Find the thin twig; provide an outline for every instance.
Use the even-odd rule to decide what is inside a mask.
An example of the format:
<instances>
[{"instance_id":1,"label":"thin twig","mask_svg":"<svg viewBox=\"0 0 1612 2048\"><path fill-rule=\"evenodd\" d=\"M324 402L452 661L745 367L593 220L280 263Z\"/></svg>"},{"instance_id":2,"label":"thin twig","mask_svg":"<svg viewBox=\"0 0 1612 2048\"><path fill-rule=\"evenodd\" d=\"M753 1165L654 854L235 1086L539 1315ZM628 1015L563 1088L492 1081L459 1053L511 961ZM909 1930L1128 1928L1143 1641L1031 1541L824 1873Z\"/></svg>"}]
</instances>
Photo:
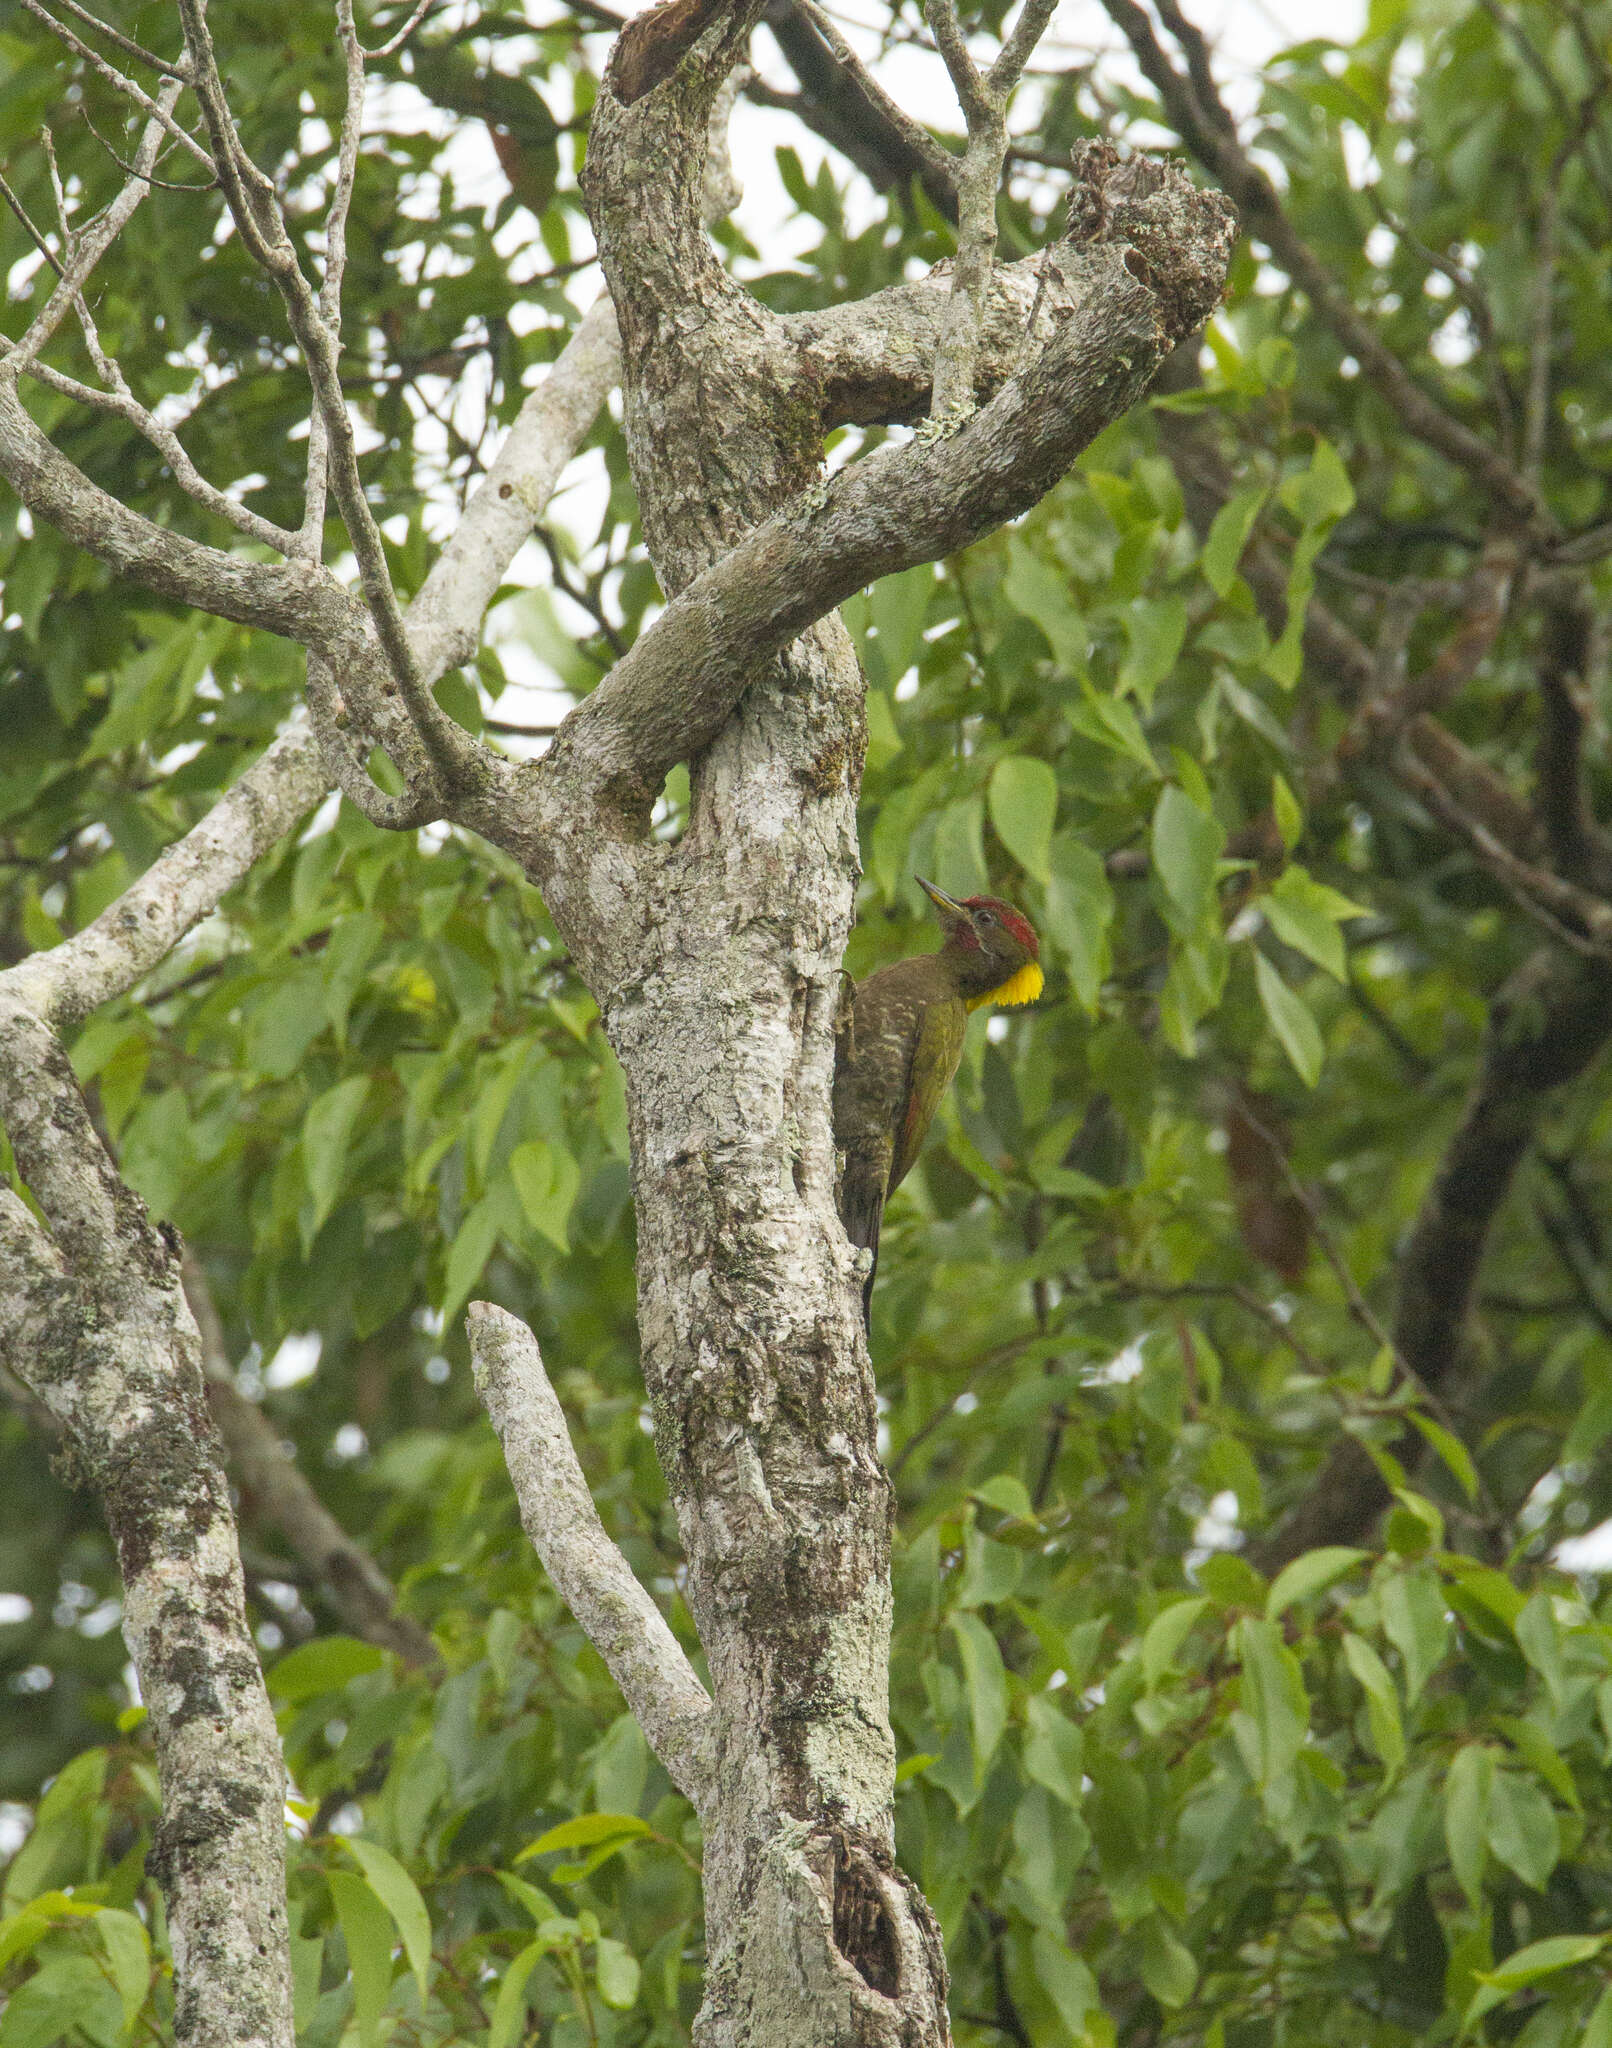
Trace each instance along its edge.
<instances>
[{"instance_id":1,"label":"thin twig","mask_svg":"<svg viewBox=\"0 0 1612 2048\"><path fill-rule=\"evenodd\" d=\"M173 117L170 111L177 93L163 104L161 97L155 100L51 15L40 0L22 0L22 6L116 90L132 100L150 120L156 121L176 141L190 152L211 172L215 171L213 159ZM183 72L169 71L176 82L183 82Z\"/></svg>"},{"instance_id":2,"label":"thin twig","mask_svg":"<svg viewBox=\"0 0 1612 2048\"><path fill-rule=\"evenodd\" d=\"M339 139L337 178L326 220L325 273L319 296L320 311L325 324L339 337L341 322L341 296L346 257L346 226L355 185L365 92L364 53L356 32L351 0L337 0L337 24L345 58L346 100ZM321 555L329 485L328 434L323 407L316 402L311 411L305 489L305 506L300 538L301 551L316 561Z\"/></svg>"},{"instance_id":3,"label":"thin twig","mask_svg":"<svg viewBox=\"0 0 1612 2048\"><path fill-rule=\"evenodd\" d=\"M416 4L401 28L383 44L363 52L366 61L384 60L395 54L422 23L439 0L418 0Z\"/></svg>"},{"instance_id":4,"label":"thin twig","mask_svg":"<svg viewBox=\"0 0 1612 2048\"><path fill-rule=\"evenodd\" d=\"M27 374L44 386L76 402L122 419L134 427L168 463L177 484L190 498L246 536L289 556L297 550L297 536L268 520L213 486L199 473L172 429L166 427L135 399L119 375L117 387L103 392L37 361L27 365Z\"/></svg>"},{"instance_id":5,"label":"thin twig","mask_svg":"<svg viewBox=\"0 0 1612 2048\"><path fill-rule=\"evenodd\" d=\"M1535 542L1556 538L1555 520L1531 484L1502 454L1421 387L1294 226L1271 179L1244 148L1211 79L1185 77L1167 55L1140 0L1102 0L1106 10L1125 36L1144 74L1161 97L1167 117L1241 209L1250 229L1268 242L1273 258L1302 290L1410 432L1471 476Z\"/></svg>"},{"instance_id":6,"label":"thin twig","mask_svg":"<svg viewBox=\"0 0 1612 2048\"><path fill-rule=\"evenodd\" d=\"M167 76L183 79L188 75L184 65L164 59L103 21L76 0L57 0L57 4L130 57Z\"/></svg>"},{"instance_id":7,"label":"thin twig","mask_svg":"<svg viewBox=\"0 0 1612 2048\"><path fill-rule=\"evenodd\" d=\"M97 128L82 101L77 108L78 115L95 140L111 160L126 177L138 178L155 189L191 194L219 189L217 177L201 182L167 180L139 171L135 165L123 158Z\"/></svg>"},{"instance_id":8,"label":"thin twig","mask_svg":"<svg viewBox=\"0 0 1612 2048\"><path fill-rule=\"evenodd\" d=\"M244 244L278 288L299 346L328 439L330 481L359 570L360 588L408 720L407 728L389 720L389 749L406 785L405 811L440 805L437 777L463 785L486 773L493 757L442 711L424 682L410 646L400 605L387 568L384 543L363 487L353 423L341 389L338 339L300 265L274 185L241 145L218 66L202 0L180 0L180 11L197 94L218 161L226 199Z\"/></svg>"},{"instance_id":9,"label":"thin twig","mask_svg":"<svg viewBox=\"0 0 1612 2048\"><path fill-rule=\"evenodd\" d=\"M0 196L14 214L39 252L59 277L65 275L63 266L30 216L19 197L3 176L0 176Z\"/></svg>"},{"instance_id":10,"label":"thin twig","mask_svg":"<svg viewBox=\"0 0 1612 2048\"><path fill-rule=\"evenodd\" d=\"M957 173L958 244L950 296L935 357L930 417L939 420L972 406L981 335L984 328L997 239L997 200L1007 151L1006 110L1011 94L1048 22L1057 0L1025 0L1016 26L987 75L982 76L967 49L953 0L927 0L926 15L965 116L967 139L962 165Z\"/></svg>"},{"instance_id":11,"label":"thin twig","mask_svg":"<svg viewBox=\"0 0 1612 2048\"><path fill-rule=\"evenodd\" d=\"M1524 860L1456 802L1431 768L1404 748L1395 762L1395 775L1443 825L1468 845L1514 898L1553 937L1586 957L1604 962L1612 957L1612 906L1564 879Z\"/></svg>"},{"instance_id":12,"label":"thin twig","mask_svg":"<svg viewBox=\"0 0 1612 2048\"><path fill-rule=\"evenodd\" d=\"M19 341L7 352L0 373L14 379L50 340L68 313L82 306L82 286L146 194L144 181L160 151L162 132L182 88L179 81L171 79L162 86L155 118L147 123L136 158L136 171L110 205L74 238L54 290Z\"/></svg>"},{"instance_id":13,"label":"thin twig","mask_svg":"<svg viewBox=\"0 0 1612 2048\"><path fill-rule=\"evenodd\" d=\"M922 161L928 173L944 186L952 185L957 167L948 152L892 98L866 67L826 11L813 0L795 0L799 11L819 33L837 64L867 104L886 121L913 155Z\"/></svg>"}]
</instances>

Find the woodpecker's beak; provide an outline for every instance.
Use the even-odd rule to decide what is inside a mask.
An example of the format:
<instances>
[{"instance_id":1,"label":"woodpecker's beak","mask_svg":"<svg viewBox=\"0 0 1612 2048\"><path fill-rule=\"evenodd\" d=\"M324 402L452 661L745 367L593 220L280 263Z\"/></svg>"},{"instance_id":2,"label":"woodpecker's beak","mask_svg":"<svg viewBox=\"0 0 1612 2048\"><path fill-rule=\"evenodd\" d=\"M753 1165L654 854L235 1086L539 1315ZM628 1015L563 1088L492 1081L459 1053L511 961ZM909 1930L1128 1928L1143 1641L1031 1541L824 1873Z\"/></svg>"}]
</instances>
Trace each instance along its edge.
<instances>
[{"instance_id":1,"label":"woodpecker's beak","mask_svg":"<svg viewBox=\"0 0 1612 2048\"><path fill-rule=\"evenodd\" d=\"M949 931L959 924L969 922L969 912L961 903L921 876L915 874L914 879L936 907L943 930Z\"/></svg>"}]
</instances>

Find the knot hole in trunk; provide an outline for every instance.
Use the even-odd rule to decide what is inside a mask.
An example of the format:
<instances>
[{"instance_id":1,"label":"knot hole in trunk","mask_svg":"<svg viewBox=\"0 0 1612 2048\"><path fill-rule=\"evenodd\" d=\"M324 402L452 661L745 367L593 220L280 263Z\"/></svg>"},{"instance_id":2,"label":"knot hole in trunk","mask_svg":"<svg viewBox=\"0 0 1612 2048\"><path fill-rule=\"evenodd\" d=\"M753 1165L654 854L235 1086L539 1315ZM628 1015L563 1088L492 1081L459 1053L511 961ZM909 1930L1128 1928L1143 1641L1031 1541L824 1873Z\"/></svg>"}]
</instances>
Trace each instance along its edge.
<instances>
[{"instance_id":1,"label":"knot hole in trunk","mask_svg":"<svg viewBox=\"0 0 1612 2048\"><path fill-rule=\"evenodd\" d=\"M881 1872L881 1860L870 1848L836 1829L833 1910L833 1936L836 1947L873 1990L893 1999L900 1994L900 1977L897 1935L888 1904Z\"/></svg>"}]
</instances>

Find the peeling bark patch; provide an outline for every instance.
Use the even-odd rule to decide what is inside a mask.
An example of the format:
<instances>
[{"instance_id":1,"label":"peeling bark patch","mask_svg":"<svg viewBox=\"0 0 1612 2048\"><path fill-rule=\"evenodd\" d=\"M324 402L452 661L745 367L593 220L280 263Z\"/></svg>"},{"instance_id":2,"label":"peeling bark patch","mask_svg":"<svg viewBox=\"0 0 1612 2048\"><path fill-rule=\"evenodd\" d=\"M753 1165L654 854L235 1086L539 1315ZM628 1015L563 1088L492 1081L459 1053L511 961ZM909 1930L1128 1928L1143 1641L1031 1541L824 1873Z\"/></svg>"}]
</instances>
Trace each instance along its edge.
<instances>
[{"instance_id":1,"label":"peeling bark patch","mask_svg":"<svg viewBox=\"0 0 1612 2048\"><path fill-rule=\"evenodd\" d=\"M834 1874L833 1937L836 1946L872 1989L891 1999L900 1995L899 1953L896 1933L875 1865L868 1851L843 1833L837 1833Z\"/></svg>"}]
</instances>

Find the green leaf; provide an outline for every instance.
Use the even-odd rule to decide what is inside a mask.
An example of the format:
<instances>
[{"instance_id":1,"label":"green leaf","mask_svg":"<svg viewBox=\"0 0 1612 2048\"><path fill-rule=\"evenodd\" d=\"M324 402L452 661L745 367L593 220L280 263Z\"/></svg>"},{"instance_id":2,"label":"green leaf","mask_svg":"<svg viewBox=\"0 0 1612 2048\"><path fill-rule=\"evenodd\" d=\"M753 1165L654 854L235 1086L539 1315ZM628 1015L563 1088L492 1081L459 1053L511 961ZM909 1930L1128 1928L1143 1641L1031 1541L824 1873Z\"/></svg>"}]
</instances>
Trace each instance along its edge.
<instances>
[{"instance_id":1,"label":"green leaf","mask_svg":"<svg viewBox=\"0 0 1612 2048\"><path fill-rule=\"evenodd\" d=\"M1141 1931L1141 1974L1145 1986L1160 2003L1173 2010L1185 2005L1192 1996L1198 1981L1198 1966L1191 1952L1180 1940L1162 1916L1155 1914L1142 1923Z\"/></svg>"},{"instance_id":2,"label":"green leaf","mask_svg":"<svg viewBox=\"0 0 1612 2048\"><path fill-rule=\"evenodd\" d=\"M937 820L934 845L935 879L946 892L961 898L987 890L990 882L983 849L984 803L976 796L946 806Z\"/></svg>"},{"instance_id":3,"label":"green leaf","mask_svg":"<svg viewBox=\"0 0 1612 2048\"><path fill-rule=\"evenodd\" d=\"M1057 781L1051 767L1037 758L1014 755L998 760L990 781L988 795L991 822L1004 846L1025 871L1044 885L1051 881L1050 852L1058 798Z\"/></svg>"},{"instance_id":4,"label":"green leaf","mask_svg":"<svg viewBox=\"0 0 1612 2048\"><path fill-rule=\"evenodd\" d=\"M454 1323L481 1276L503 1227L503 1208L499 1192L494 1191L475 1204L459 1227L448 1255L440 1312L446 1325Z\"/></svg>"},{"instance_id":5,"label":"green leaf","mask_svg":"<svg viewBox=\"0 0 1612 2048\"><path fill-rule=\"evenodd\" d=\"M1023 1751L1025 1774L1073 1811L1081 1807L1084 1739L1079 1726L1046 1694L1034 1694L1025 1702L1026 1730Z\"/></svg>"},{"instance_id":6,"label":"green leaf","mask_svg":"<svg viewBox=\"0 0 1612 2048\"><path fill-rule=\"evenodd\" d=\"M1302 998L1290 990L1265 955L1256 949L1254 957L1259 995L1268 1020L1295 1070L1306 1085L1313 1088L1318 1081L1324 1056L1323 1040L1313 1015Z\"/></svg>"},{"instance_id":7,"label":"green leaf","mask_svg":"<svg viewBox=\"0 0 1612 2048\"><path fill-rule=\"evenodd\" d=\"M121 2002L125 2029L131 2027L145 2002L151 1979L149 1938L144 1925L134 1913L111 1907L103 1907L95 1914L95 1924L106 1952L114 1984Z\"/></svg>"},{"instance_id":8,"label":"green leaf","mask_svg":"<svg viewBox=\"0 0 1612 2048\"><path fill-rule=\"evenodd\" d=\"M1480 1489L1479 1477L1470 1455L1463 1444L1449 1430L1413 1408L1409 1418L1459 1482L1469 1502L1476 1502Z\"/></svg>"},{"instance_id":9,"label":"green leaf","mask_svg":"<svg viewBox=\"0 0 1612 2048\"><path fill-rule=\"evenodd\" d=\"M869 688L865 703L867 731L866 768L875 773L901 752L903 744L890 699L883 691Z\"/></svg>"},{"instance_id":10,"label":"green leaf","mask_svg":"<svg viewBox=\"0 0 1612 2048\"><path fill-rule=\"evenodd\" d=\"M498 1870L495 1874L500 1884L509 1895L526 1910L535 1926L555 1917L558 1909L552 1899L538 1887L508 1871Z\"/></svg>"},{"instance_id":11,"label":"green leaf","mask_svg":"<svg viewBox=\"0 0 1612 2048\"><path fill-rule=\"evenodd\" d=\"M337 1084L314 1100L304 1120L302 1138L305 1175L314 1206L304 1241L305 1250L329 1216L341 1187L353 1130L371 1088L368 1076L355 1076Z\"/></svg>"},{"instance_id":12,"label":"green leaf","mask_svg":"<svg viewBox=\"0 0 1612 2048\"><path fill-rule=\"evenodd\" d=\"M1554 1809L1546 1795L1533 1780L1511 1770L1497 1769L1490 1792L1486 1829L1488 1845L1495 1857L1535 1890L1543 1890L1561 1854L1560 1832Z\"/></svg>"},{"instance_id":13,"label":"green leaf","mask_svg":"<svg viewBox=\"0 0 1612 2048\"><path fill-rule=\"evenodd\" d=\"M1558 1712L1562 1708L1566 1685L1561 1642L1551 1596L1541 1589L1530 1595L1514 1621L1513 1630L1516 1639L1529 1663L1543 1678L1553 1706Z\"/></svg>"},{"instance_id":14,"label":"green leaf","mask_svg":"<svg viewBox=\"0 0 1612 2048\"><path fill-rule=\"evenodd\" d=\"M1475 1911L1482 1907L1483 1877L1487 1854L1487 1821L1495 1771L1494 1753L1482 1744L1468 1744L1457 1750L1445 1779L1443 1813L1444 1834L1454 1874Z\"/></svg>"},{"instance_id":15,"label":"green leaf","mask_svg":"<svg viewBox=\"0 0 1612 2048\"><path fill-rule=\"evenodd\" d=\"M1346 976L1344 945L1338 926L1339 920L1366 914L1338 893L1313 880L1301 866L1290 864L1267 894L1259 899L1259 908L1281 941L1301 952L1341 982Z\"/></svg>"},{"instance_id":16,"label":"green leaf","mask_svg":"<svg viewBox=\"0 0 1612 2048\"><path fill-rule=\"evenodd\" d=\"M1268 1619L1275 1620L1293 1603L1316 1597L1363 1561L1370 1554L1362 1550L1343 1546L1326 1546L1305 1553L1294 1559L1278 1573L1267 1596L1265 1610Z\"/></svg>"},{"instance_id":17,"label":"green leaf","mask_svg":"<svg viewBox=\"0 0 1612 2048\"><path fill-rule=\"evenodd\" d=\"M1348 1631L1342 1640L1345 1657L1351 1671L1366 1693L1369 1724L1373 1745L1389 1779L1398 1773L1405 1760L1405 1743L1398 1702L1391 1677L1375 1650L1360 1636Z\"/></svg>"},{"instance_id":18,"label":"green leaf","mask_svg":"<svg viewBox=\"0 0 1612 2048\"><path fill-rule=\"evenodd\" d=\"M47 1959L35 1974L7 1995L0 2022L0 2042L7 2048L63 2048L87 2038L102 2048L118 2042L125 2028L119 1996L95 1959L86 1954L62 1954Z\"/></svg>"},{"instance_id":19,"label":"green leaf","mask_svg":"<svg viewBox=\"0 0 1612 2048\"><path fill-rule=\"evenodd\" d=\"M1008 1699L1005 1669L994 1637L976 1613L955 1613L948 1620L962 1659L973 1733L976 1781L981 1781L1001 1739L1007 1720Z\"/></svg>"},{"instance_id":20,"label":"green leaf","mask_svg":"<svg viewBox=\"0 0 1612 2048\"><path fill-rule=\"evenodd\" d=\"M354 2012L361 2048L372 2048L378 2037L379 2022L391 1995L393 1923L390 1914L363 1877L330 1870L325 1876L346 1943L353 1986Z\"/></svg>"},{"instance_id":21,"label":"green leaf","mask_svg":"<svg viewBox=\"0 0 1612 2048\"><path fill-rule=\"evenodd\" d=\"M1612 1985L1602 1993L1592 2012L1577 2048L1612 2048Z\"/></svg>"},{"instance_id":22,"label":"green leaf","mask_svg":"<svg viewBox=\"0 0 1612 2048\"><path fill-rule=\"evenodd\" d=\"M531 1227L565 1253L569 1250L568 1225L580 1185L580 1169L568 1149L538 1138L519 1145L510 1155L509 1170L522 1210Z\"/></svg>"},{"instance_id":23,"label":"green leaf","mask_svg":"<svg viewBox=\"0 0 1612 2048\"><path fill-rule=\"evenodd\" d=\"M1313 564L1327 537L1328 528L1316 527L1302 534L1293 547L1286 590L1286 613L1282 635L1263 658L1262 667L1282 688L1291 690L1297 682L1302 666L1302 638L1308 605L1314 589Z\"/></svg>"},{"instance_id":24,"label":"green leaf","mask_svg":"<svg viewBox=\"0 0 1612 2048\"><path fill-rule=\"evenodd\" d=\"M1272 777L1272 810L1284 847L1291 851L1300 843L1303 834L1304 820L1302 808L1284 776L1278 772Z\"/></svg>"},{"instance_id":25,"label":"green leaf","mask_svg":"<svg viewBox=\"0 0 1612 2048\"><path fill-rule=\"evenodd\" d=\"M632 1814L590 1813L573 1818L548 1830L520 1851L515 1860L519 1862L529 1858L562 1850L592 1847L605 1842L640 1837L652 1832L647 1822Z\"/></svg>"},{"instance_id":26,"label":"green leaf","mask_svg":"<svg viewBox=\"0 0 1612 2048\"><path fill-rule=\"evenodd\" d=\"M1102 859L1081 841L1066 833L1052 842L1050 857L1051 874L1045 890L1043 921L1048 935L1065 958L1076 997L1089 1016L1097 1015L1102 982L1110 967L1109 932L1116 904Z\"/></svg>"},{"instance_id":27,"label":"green leaf","mask_svg":"<svg viewBox=\"0 0 1612 2048\"><path fill-rule=\"evenodd\" d=\"M521 1950L506 1967L500 1986L487 2036L486 2048L518 2048L525 2032L526 1998L527 1983L536 1964L551 1944L538 1938Z\"/></svg>"},{"instance_id":28,"label":"green leaf","mask_svg":"<svg viewBox=\"0 0 1612 2048\"><path fill-rule=\"evenodd\" d=\"M1031 1951L1036 1980L1052 2001L1059 2018L1074 2041L1083 2042L1089 2038L1086 2027L1087 2016L1098 2009L1099 1999L1096 1983L1088 1966L1064 1944L1041 1929L1032 1936Z\"/></svg>"},{"instance_id":29,"label":"green leaf","mask_svg":"<svg viewBox=\"0 0 1612 2048\"><path fill-rule=\"evenodd\" d=\"M1159 771L1134 708L1124 699L1106 694L1100 694L1087 685L1083 701L1069 707L1067 714L1072 730L1135 763L1151 776Z\"/></svg>"},{"instance_id":30,"label":"green leaf","mask_svg":"<svg viewBox=\"0 0 1612 2048\"><path fill-rule=\"evenodd\" d=\"M1305 529L1331 524L1351 510L1355 501L1354 489L1339 454L1325 438L1317 437L1308 468L1283 481L1278 494L1284 506L1297 517Z\"/></svg>"},{"instance_id":31,"label":"green leaf","mask_svg":"<svg viewBox=\"0 0 1612 2048\"><path fill-rule=\"evenodd\" d=\"M1187 630L1188 614L1185 599L1176 593L1138 599L1123 618L1130 649L1118 672L1117 684L1121 693L1136 696L1149 711L1157 688L1171 672L1179 658Z\"/></svg>"},{"instance_id":32,"label":"green leaf","mask_svg":"<svg viewBox=\"0 0 1612 2048\"><path fill-rule=\"evenodd\" d=\"M1034 552L1019 534L1013 534L1009 539L1007 572L1002 583L1004 594L1013 608L1040 628L1062 670L1078 677L1086 672L1089 632L1067 577Z\"/></svg>"},{"instance_id":33,"label":"green leaf","mask_svg":"<svg viewBox=\"0 0 1612 2048\"><path fill-rule=\"evenodd\" d=\"M970 1492L975 1499L1007 1516L1026 1521L1035 1519L1035 1511L1028 1489L1018 1476L1010 1473L992 1474L970 1486Z\"/></svg>"},{"instance_id":34,"label":"green leaf","mask_svg":"<svg viewBox=\"0 0 1612 2048\"><path fill-rule=\"evenodd\" d=\"M1266 486L1254 486L1236 493L1223 504L1215 516L1200 557L1203 573L1218 596L1226 596L1237 573L1237 567L1252 530L1269 493Z\"/></svg>"},{"instance_id":35,"label":"green leaf","mask_svg":"<svg viewBox=\"0 0 1612 2048\"><path fill-rule=\"evenodd\" d=\"M1448 1646L1450 1628L1442 1587L1426 1571L1399 1571L1387 1573L1380 1582L1378 1595L1385 1633L1402 1660L1407 1704L1414 1704L1427 1680L1442 1661Z\"/></svg>"},{"instance_id":36,"label":"green leaf","mask_svg":"<svg viewBox=\"0 0 1612 2048\"><path fill-rule=\"evenodd\" d=\"M268 1671L266 1681L272 1698L293 1704L323 1693L341 1689L354 1678L382 1668L386 1660L384 1651L371 1644L340 1635L317 1638L286 1654Z\"/></svg>"},{"instance_id":37,"label":"green leaf","mask_svg":"<svg viewBox=\"0 0 1612 2048\"><path fill-rule=\"evenodd\" d=\"M930 599L935 587L934 565L926 562L898 574L882 578L871 587L868 598L871 623L876 628L886 687L893 689L918 657Z\"/></svg>"},{"instance_id":38,"label":"green leaf","mask_svg":"<svg viewBox=\"0 0 1612 2048\"><path fill-rule=\"evenodd\" d=\"M1530 1721L1496 1714L1494 1724L1513 1746L1530 1769L1548 1785L1561 1801L1576 1813L1583 1812L1582 1799L1572 1772L1559 1751L1555 1749L1540 1728Z\"/></svg>"},{"instance_id":39,"label":"green leaf","mask_svg":"<svg viewBox=\"0 0 1612 2048\"><path fill-rule=\"evenodd\" d=\"M1278 1624L1246 1616L1237 1622L1233 1631L1233 1647L1243 1669L1241 1706L1253 1725L1255 1736L1255 1774L1262 1791L1268 1791L1288 1775L1303 1743L1309 1720L1309 1701L1298 1660L1287 1647Z\"/></svg>"},{"instance_id":40,"label":"green leaf","mask_svg":"<svg viewBox=\"0 0 1612 2048\"><path fill-rule=\"evenodd\" d=\"M360 1837L342 1837L339 1845L357 1861L368 1883L394 1920L409 1964L415 1976L423 2005L426 1996L431 1947L430 1917L418 1889L402 1865L383 1848Z\"/></svg>"},{"instance_id":41,"label":"green leaf","mask_svg":"<svg viewBox=\"0 0 1612 2048\"><path fill-rule=\"evenodd\" d=\"M595 1974L600 1996L606 2005L617 2011L630 2010L637 2001L640 1984L640 1966L635 1956L621 1942L602 1936L596 1944Z\"/></svg>"},{"instance_id":42,"label":"green leaf","mask_svg":"<svg viewBox=\"0 0 1612 2048\"><path fill-rule=\"evenodd\" d=\"M1172 1602L1152 1619L1142 1637L1138 1654L1145 1685L1151 1692L1173 1665L1176 1655L1199 1616L1210 1604L1206 1594Z\"/></svg>"},{"instance_id":43,"label":"green leaf","mask_svg":"<svg viewBox=\"0 0 1612 2048\"><path fill-rule=\"evenodd\" d=\"M1509 1992L1531 1985L1552 1974L1592 1959L1605 1947L1608 1935L1553 1935L1534 1942L1515 1952L1492 1971L1478 1973L1482 1981Z\"/></svg>"},{"instance_id":44,"label":"green leaf","mask_svg":"<svg viewBox=\"0 0 1612 2048\"><path fill-rule=\"evenodd\" d=\"M1174 783L1165 785L1155 810L1151 834L1153 859L1170 902L1180 914L1182 931L1189 934L1204 921L1212 904L1224 834L1217 820L1204 812Z\"/></svg>"}]
</instances>

